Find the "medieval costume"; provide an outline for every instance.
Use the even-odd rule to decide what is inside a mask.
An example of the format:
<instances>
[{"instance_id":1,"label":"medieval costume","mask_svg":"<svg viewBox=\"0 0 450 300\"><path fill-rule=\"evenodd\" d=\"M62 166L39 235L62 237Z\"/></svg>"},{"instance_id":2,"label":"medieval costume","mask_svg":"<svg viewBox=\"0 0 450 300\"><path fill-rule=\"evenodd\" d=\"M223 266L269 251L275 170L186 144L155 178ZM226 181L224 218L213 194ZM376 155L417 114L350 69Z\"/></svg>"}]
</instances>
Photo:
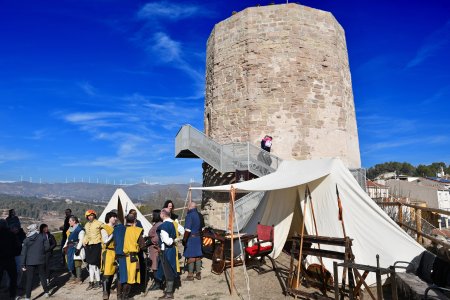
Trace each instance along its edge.
<instances>
[{"instance_id":1,"label":"medieval costume","mask_svg":"<svg viewBox=\"0 0 450 300\"><path fill-rule=\"evenodd\" d=\"M174 224L173 220L167 217L163 222L157 229L157 233L159 238L159 246L161 250L160 254L160 258L157 275L154 277L161 282L165 279L166 283L166 289L163 297L159 299L169 299L173 298L174 286L175 279L178 277L177 266L177 254L175 241L177 234Z\"/></svg>"},{"instance_id":2,"label":"medieval costume","mask_svg":"<svg viewBox=\"0 0 450 300\"><path fill-rule=\"evenodd\" d=\"M131 287L130 285L138 283L138 285L141 281L140 274L140 266L139 262L138 253L140 249L144 247L145 243L142 236L143 232L143 229L135 226L133 222L131 225L128 224L130 215L127 215L127 225L125 233L123 252L124 252L126 258L127 280L126 284L123 288L123 292L126 300L130 291Z\"/></svg>"},{"instance_id":3,"label":"medieval costume","mask_svg":"<svg viewBox=\"0 0 450 300\"><path fill-rule=\"evenodd\" d=\"M162 288L161 283L157 279L156 281L154 277L158 269L159 255L159 239L156 231L159 226L162 222L160 215L160 210L153 210L152 226L148 234L148 238L151 243L148 248L148 252L151 263L151 269L154 281L152 285L148 290L156 290Z\"/></svg>"},{"instance_id":4,"label":"medieval costume","mask_svg":"<svg viewBox=\"0 0 450 300\"><path fill-rule=\"evenodd\" d=\"M70 226L66 233L67 237L66 241L63 247L67 254L67 265L69 272L71 275L71 280L75 282L81 282L81 270L82 262L85 256L83 245L83 239L85 235L85 231L81 225L76 223Z\"/></svg>"},{"instance_id":5,"label":"medieval costume","mask_svg":"<svg viewBox=\"0 0 450 300\"><path fill-rule=\"evenodd\" d=\"M190 281L194 280L194 268L196 273L195 279L201 280L201 267L202 263L201 260L203 255L202 251L202 247L201 233L202 227L199 214L194 204L193 208L190 208L186 216L185 231L183 239L184 251L184 255L187 259L188 267L188 275L186 279Z\"/></svg>"},{"instance_id":6,"label":"medieval costume","mask_svg":"<svg viewBox=\"0 0 450 300\"><path fill-rule=\"evenodd\" d=\"M127 273L126 258L124 252L124 244L126 228L123 224L116 224L113 231L114 243L114 248L116 256L116 263L118 267L117 286L117 298L120 299L122 298L123 292L122 286L127 283L128 278Z\"/></svg>"},{"instance_id":7,"label":"medieval costume","mask_svg":"<svg viewBox=\"0 0 450 300\"><path fill-rule=\"evenodd\" d=\"M103 225L102 236L103 243L101 272L102 272L104 280L103 281L103 299L109 299L110 292L113 278L116 271L115 260L115 247L113 238L113 234L114 228L108 224Z\"/></svg>"},{"instance_id":8,"label":"medieval costume","mask_svg":"<svg viewBox=\"0 0 450 300\"><path fill-rule=\"evenodd\" d=\"M83 244L85 245L85 252L86 256L85 260L89 265L89 285L87 290L94 288L100 288L100 274L101 256L102 248L101 231L104 224L96 219L96 212L93 210L87 210L85 215L88 221L85 225L85 230L86 234L83 240Z\"/></svg>"}]
</instances>

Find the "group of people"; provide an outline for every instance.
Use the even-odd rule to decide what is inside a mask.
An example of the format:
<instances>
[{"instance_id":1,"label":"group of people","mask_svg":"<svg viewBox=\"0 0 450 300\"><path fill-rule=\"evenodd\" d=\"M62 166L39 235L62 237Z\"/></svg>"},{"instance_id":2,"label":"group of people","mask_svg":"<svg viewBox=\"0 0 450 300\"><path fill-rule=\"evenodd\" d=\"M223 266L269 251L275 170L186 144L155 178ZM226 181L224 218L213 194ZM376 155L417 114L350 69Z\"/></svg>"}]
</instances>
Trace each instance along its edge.
<instances>
[{"instance_id":1,"label":"group of people","mask_svg":"<svg viewBox=\"0 0 450 300\"><path fill-rule=\"evenodd\" d=\"M61 250L63 259L61 263L67 266L70 275L69 284L82 283L82 269L85 265L89 273L87 290L103 288L103 300L109 299L114 278L116 279L116 287L117 299L128 299L134 286L139 293L162 289L164 294L158 299L173 299L175 289L180 285L181 265L177 246L180 242L184 247L183 255L185 259L184 270L188 272L185 281L201 280L202 257L201 232L204 226L203 217L197 210L195 202L189 204L184 227L178 222L178 217L174 212L174 203L168 199L161 210L154 210L152 214L152 226L149 232L145 234L141 221L137 219L137 211L132 208L124 218L123 224L119 220L118 212L114 209L106 214L105 223L98 220L96 210L87 210L84 215L86 220L84 227L70 209L66 209L64 225L60 228L62 232ZM49 260L56 243L55 237L50 233L46 224L32 224L27 227L27 234L21 227L20 221L12 209L7 219L0 219L0 245L12 245L8 247L0 247L0 283L3 272L7 272L9 279L9 299L17 299L17 288L20 283L20 275L24 272L25 284L25 299L30 299L35 274L37 273L46 298L50 296L50 275ZM153 280L151 286L147 289L148 275Z\"/></svg>"},{"instance_id":2,"label":"group of people","mask_svg":"<svg viewBox=\"0 0 450 300\"><path fill-rule=\"evenodd\" d=\"M181 272L177 246L181 241L184 246L184 255L187 262L186 266L188 273L186 280L191 281L195 279L201 280L201 262L202 254L200 234L203 226L201 215L197 211L195 203L190 203L184 227L178 222L178 216L173 213L174 206L172 201L168 200L162 209L153 211L152 227L145 238L141 222L137 218L137 211L133 209L125 216L123 225L118 218L118 212L113 210L106 214L105 223L98 221L95 210L88 210L85 214L87 221L83 228L76 216L71 215L67 217L68 228L65 234L65 240L62 248L66 256L68 270L71 274L70 283L81 283L81 269L84 261L88 265L89 275L89 282L87 290L103 287L103 300L109 299L114 278L116 278L116 287L117 299L128 299L133 286L146 293L147 274L151 276L153 282L148 290L163 289L163 295L158 299L173 299L175 290L179 282ZM148 255L149 268L145 263Z\"/></svg>"},{"instance_id":3,"label":"group of people","mask_svg":"<svg viewBox=\"0 0 450 300\"><path fill-rule=\"evenodd\" d=\"M38 271L41 284L44 290L44 296L49 297L48 285L50 278L49 260L53 250L56 246L56 241L53 235L50 233L46 224L42 224L38 227L36 224L32 224L27 227L27 234L23 230L19 219L15 214L14 209L10 209L7 219L0 219L0 244L5 246L0 247L0 283L4 270L8 274L9 282L9 295L10 299L16 299L17 293L17 288L20 284L24 273L26 282L25 287L25 299L30 299L31 295L34 274Z\"/></svg>"}]
</instances>

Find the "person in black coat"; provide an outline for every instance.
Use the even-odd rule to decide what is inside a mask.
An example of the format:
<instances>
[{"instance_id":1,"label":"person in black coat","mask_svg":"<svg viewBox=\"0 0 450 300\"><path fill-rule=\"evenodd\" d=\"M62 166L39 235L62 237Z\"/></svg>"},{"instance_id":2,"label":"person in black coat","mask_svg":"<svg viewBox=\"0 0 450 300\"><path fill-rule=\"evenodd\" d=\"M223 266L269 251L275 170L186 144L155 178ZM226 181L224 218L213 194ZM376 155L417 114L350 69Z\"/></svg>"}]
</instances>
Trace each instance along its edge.
<instances>
[{"instance_id":1,"label":"person in black coat","mask_svg":"<svg viewBox=\"0 0 450 300\"><path fill-rule=\"evenodd\" d=\"M6 221L7 223L9 228L13 227L14 225L18 225L19 229L21 226L21 224L19 218L17 217L14 209L10 209L8 213L8 218L7 216Z\"/></svg>"},{"instance_id":2,"label":"person in black coat","mask_svg":"<svg viewBox=\"0 0 450 300\"><path fill-rule=\"evenodd\" d=\"M63 250L63 247L67 239L67 232L70 226L69 223L69 219L72 215L72 212L70 208L67 208L65 211L65 217L63 227L62 225L59 229L62 231L61 250L62 259L61 261L61 265L65 266L65 254Z\"/></svg>"},{"instance_id":3,"label":"person in black coat","mask_svg":"<svg viewBox=\"0 0 450 300\"><path fill-rule=\"evenodd\" d=\"M46 280L48 284L50 281L50 273L49 262L51 255L52 257L53 250L56 246L56 240L54 236L49 232L47 224L41 224L39 230L40 234L43 235L44 239L48 240L50 249L45 253L45 270Z\"/></svg>"},{"instance_id":4,"label":"person in black coat","mask_svg":"<svg viewBox=\"0 0 450 300\"><path fill-rule=\"evenodd\" d=\"M22 271L21 266L22 266L21 259L22 244L26 237L26 235L23 229L19 227L19 224L13 224L13 226L9 228L11 232L15 235L16 239L17 245L15 253L15 260L17 276L17 286L20 286L21 282L22 275Z\"/></svg>"},{"instance_id":5,"label":"person in black coat","mask_svg":"<svg viewBox=\"0 0 450 300\"><path fill-rule=\"evenodd\" d=\"M46 297L49 297L49 291L46 280L45 275L45 260L46 252L50 250L50 245L48 239L45 239L43 235L38 232L38 228L36 224L33 224L27 227L28 232L27 237L24 241L22 248L22 269L25 273L26 277L26 299L30 299L31 295L34 274L36 270L38 270L40 281L44 291Z\"/></svg>"},{"instance_id":6,"label":"person in black coat","mask_svg":"<svg viewBox=\"0 0 450 300\"><path fill-rule=\"evenodd\" d=\"M18 242L15 235L8 228L6 220L0 218L0 283L4 271L6 271L10 279L9 288L9 295L10 299L14 299L16 297L17 289L17 274L15 262L15 255L19 246Z\"/></svg>"}]
</instances>

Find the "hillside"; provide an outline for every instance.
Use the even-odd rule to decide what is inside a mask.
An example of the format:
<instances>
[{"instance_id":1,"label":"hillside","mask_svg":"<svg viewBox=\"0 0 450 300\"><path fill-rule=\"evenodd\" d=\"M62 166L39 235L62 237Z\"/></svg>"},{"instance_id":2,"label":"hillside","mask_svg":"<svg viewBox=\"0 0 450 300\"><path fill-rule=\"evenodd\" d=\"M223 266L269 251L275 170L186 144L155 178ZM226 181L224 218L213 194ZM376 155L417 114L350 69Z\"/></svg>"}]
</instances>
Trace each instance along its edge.
<instances>
[{"instance_id":1,"label":"hillside","mask_svg":"<svg viewBox=\"0 0 450 300\"><path fill-rule=\"evenodd\" d=\"M134 201L142 202L158 200L173 199L185 199L189 186L188 184L149 184L141 183L133 185L116 185L88 183L33 183L22 181L23 182L0 183L0 194L28 197L36 197L50 199L67 199L91 202L107 202L111 197L117 188L123 188L130 198ZM201 199L201 192L194 190L192 195L193 199Z\"/></svg>"}]
</instances>

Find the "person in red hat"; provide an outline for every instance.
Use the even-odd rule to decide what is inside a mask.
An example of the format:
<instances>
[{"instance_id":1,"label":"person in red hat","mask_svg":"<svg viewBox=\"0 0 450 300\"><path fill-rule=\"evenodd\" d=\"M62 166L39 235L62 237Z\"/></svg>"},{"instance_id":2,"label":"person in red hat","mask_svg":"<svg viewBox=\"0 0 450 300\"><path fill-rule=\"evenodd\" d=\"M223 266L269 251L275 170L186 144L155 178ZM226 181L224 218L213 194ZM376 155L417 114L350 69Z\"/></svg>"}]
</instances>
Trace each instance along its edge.
<instances>
[{"instance_id":1,"label":"person in red hat","mask_svg":"<svg viewBox=\"0 0 450 300\"><path fill-rule=\"evenodd\" d=\"M85 225L85 235L83 240L83 244L85 248L85 260L89 267L89 285L86 290L88 290L101 287L100 280L100 267L101 263L102 241L102 237L103 223L97 220L97 213L93 210L86 210L85 216L88 221Z\"/></svg>"}]
</instances>

